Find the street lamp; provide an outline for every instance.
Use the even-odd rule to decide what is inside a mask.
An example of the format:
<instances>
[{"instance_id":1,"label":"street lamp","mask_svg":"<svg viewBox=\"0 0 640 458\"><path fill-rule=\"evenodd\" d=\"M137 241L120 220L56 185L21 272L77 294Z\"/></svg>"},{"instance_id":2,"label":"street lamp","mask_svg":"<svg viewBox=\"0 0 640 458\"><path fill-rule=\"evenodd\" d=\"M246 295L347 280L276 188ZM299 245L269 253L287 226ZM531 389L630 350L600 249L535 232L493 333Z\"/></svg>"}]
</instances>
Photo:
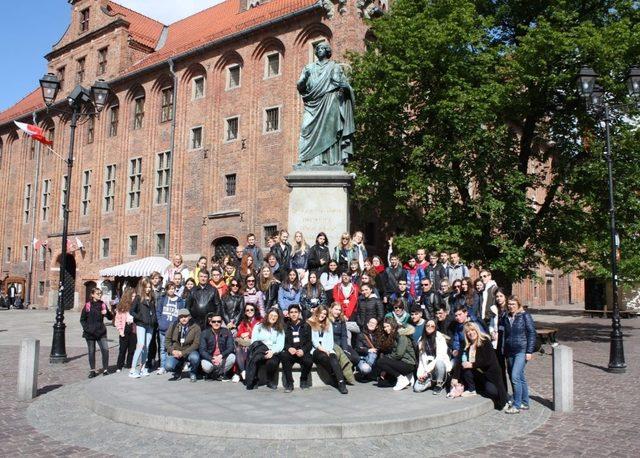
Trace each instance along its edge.
<instances>
[{"instance_id":1,"label":"street lamp","mask_svg":"<svg viewBox=\"0 0 640 458\"><path fill-rule=\"evenodd\" d=\"M588 107L592 108L595 114L602 118L605 124L605 156L608 168L609 205L610 223L610 254L613 307L612 322L612 329L610 341L610 355L608 370L615 373L622 373L626 371L623 343L623 335L621 329L618 290L617 257L617 250L620 244L616 229L614 194L614 189L610 135L611 109L622 110L628 106L624 104L610 104L607 99L603 87L595 83L598 76L594 70L588 67L582 67L578 75L577 83L579 93L585 100ZM640 69L634 66L630 69L627 79L629 93L632 97L640 95Z\"/></svg>"},{"instance_id":2,"label":"street lamp","mask_svg":"<svg viewBox=\"0 0 640 458\"><path fill-rule=\"evenodd\" d=\"M64 363L67 359L65 338L64 307L64 292L66 276L66 264L69 215L69 203L73 164L73 155L76 127L80 116L95 116L105 107L110 91L109 85L103 80L97 80L90 91L78 84L66 99L71 110L55 109L58 111L71 114L69 147L67 160L67 192L64 197L63 208L62 251L61 256L56 318L53 328L53 335L50 359L50 363ZM43 98L47 107L51 109L60 88L60 82L55 75L48 73L40 81Z\"/></svg>"}]
</instances>

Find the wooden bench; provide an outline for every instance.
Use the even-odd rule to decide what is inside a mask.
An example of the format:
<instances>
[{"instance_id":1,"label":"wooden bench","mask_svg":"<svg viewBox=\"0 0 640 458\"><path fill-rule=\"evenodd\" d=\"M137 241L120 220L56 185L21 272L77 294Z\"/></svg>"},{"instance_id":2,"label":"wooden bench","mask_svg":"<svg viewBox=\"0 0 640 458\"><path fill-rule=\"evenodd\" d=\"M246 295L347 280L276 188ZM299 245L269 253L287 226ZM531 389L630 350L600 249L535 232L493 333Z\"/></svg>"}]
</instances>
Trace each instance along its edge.
<instances>
[{"instance_id":1,"label":"wooden bench","mask_svg":"<svg viewBox=\"0 0 640 458\"><path fill-rule=\"evenodd\" d=\"M536 335L540 337L541 344L539 352L544 354L545 352L543 345L546 344L552 345L556 343L556 336L558 329L556 328L540 328L536 330Z\"/></svg>"}]
</instances>

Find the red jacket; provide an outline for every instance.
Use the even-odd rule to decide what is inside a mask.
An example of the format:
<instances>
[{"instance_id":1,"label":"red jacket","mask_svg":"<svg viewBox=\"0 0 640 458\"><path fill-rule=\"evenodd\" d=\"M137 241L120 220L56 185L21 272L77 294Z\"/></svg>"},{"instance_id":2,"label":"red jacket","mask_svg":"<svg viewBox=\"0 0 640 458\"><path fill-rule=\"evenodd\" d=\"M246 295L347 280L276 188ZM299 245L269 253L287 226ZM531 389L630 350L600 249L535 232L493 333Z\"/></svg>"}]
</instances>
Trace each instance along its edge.
<instances>
[{"instance_id":1,"label":"red jacket","mask_svg":"<svg viewBox=\"0 0 640 458\"><path fill-rule=\"evenodd\" d=\"M349 297L345 297L341 287L342 281L334 286L333 291L333 301L342 304L343 311L347 321L352 321L351 318L356 311L359 293L359 289L357 285L352 284L352 288L351 293Z\"/></svg>"}]
</instances>

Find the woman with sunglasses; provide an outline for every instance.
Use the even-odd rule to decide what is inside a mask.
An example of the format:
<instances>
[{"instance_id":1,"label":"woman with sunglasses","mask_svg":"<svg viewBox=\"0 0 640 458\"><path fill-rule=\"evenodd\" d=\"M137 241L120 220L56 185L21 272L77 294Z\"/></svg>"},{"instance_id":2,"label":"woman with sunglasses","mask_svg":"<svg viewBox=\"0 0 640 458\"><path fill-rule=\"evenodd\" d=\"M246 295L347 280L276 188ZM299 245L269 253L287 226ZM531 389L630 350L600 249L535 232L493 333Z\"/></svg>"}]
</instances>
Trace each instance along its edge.
<instances>
[{"instance_id":1,"label":"woman with sunglasses","mask_svg":"<svg viewBox=\"0 0 640 458\"><path fill-rule=\"evenodd\" d=\"M358 260L356 251L352 242L350 234L345 232L341 236L339 244L335 247L334 251L333 258L338 264L338 268L340 272L347 272L349 269L349 263L353 260Z\"/></svg>"},{"instance_id":2,"label":"woman with sunglasses","mask_svg":"<svg viewBox=\"0 0 640 458\"><path fill-rule=\"evenodd\" d=\"M264 316L264 308L263 295L261 291L257 288L257 281L255 275L250 275L246 277L246 283L243 294L244 296L244 303L254 305L259 310L260 316Z\"/></svg>"},{"instance_id":3,"label":"woman with sunglasses","mask_svg":"<svg viewBox=\"0 0 640 458\"><path fill-rule=\"evenodd\" d=\"M244 296L241 290L240 281L236 279L232 279L229 285L229 288L226 295L222 297L221 301L222 303L222 316L227 328L230 330L235 330L239 319L244 309L245 302L244 301Z\"/></svg>"},{"instance_id":4,"label":"woman with sunglasses","mask_svg":"<svg viewBox=\"0 0 640 458\"><path fill-rule=\"evenodd\" d=\"M261 315L256 306L249 304L245 304L244 310L238 322L237 331L235 340L236 348L236 363L240 371L240 375L244 381L245 377L246 363L248 355L248 349L251 344L251 341L253 330L257 324L261 322Z\"/></svg>"}]
</instances>

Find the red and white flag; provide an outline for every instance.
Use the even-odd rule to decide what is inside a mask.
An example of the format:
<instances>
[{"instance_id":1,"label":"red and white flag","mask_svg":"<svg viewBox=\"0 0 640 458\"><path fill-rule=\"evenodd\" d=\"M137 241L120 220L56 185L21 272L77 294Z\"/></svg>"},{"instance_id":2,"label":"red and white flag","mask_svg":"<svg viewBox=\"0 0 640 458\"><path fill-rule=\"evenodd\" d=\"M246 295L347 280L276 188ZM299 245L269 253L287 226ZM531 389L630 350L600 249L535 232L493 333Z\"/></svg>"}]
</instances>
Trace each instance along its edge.
<instances>
[{"instance_id":1,"label":"red and white flag","mask_svg":"<svg viewBox=\"0 0 640 458\"><path fill-rule=\"evenodd\" d=\"M82 250L84 247L83 243L81 241L77 236L76 238L76 246L78 250Z\"/></svg>"},{"instance_id":2,"label":"red and white flag","mask_svg":"<svg viewBox=\"0 0 640 458\"><path fill-rule=\"evenodd\" d=\"M24 132L35 140L45 145L49 145L49 146L53 145L53 141L47 139L44 133L43 129L35 125L17 122L18 121L14 121L15 125Z\"/></svg>"},{"instance_id":3,"label":"red and white flag","mask_svg":"<svg viewBox=\"0 0 640 458\"><path fill-rule=\"evenodd\" d=\"M41 247L46 247L48 244L48 240L39 240L36 238L34 238L33 243L34 248L37 252Z\"/></svg>"}]
</instances>

